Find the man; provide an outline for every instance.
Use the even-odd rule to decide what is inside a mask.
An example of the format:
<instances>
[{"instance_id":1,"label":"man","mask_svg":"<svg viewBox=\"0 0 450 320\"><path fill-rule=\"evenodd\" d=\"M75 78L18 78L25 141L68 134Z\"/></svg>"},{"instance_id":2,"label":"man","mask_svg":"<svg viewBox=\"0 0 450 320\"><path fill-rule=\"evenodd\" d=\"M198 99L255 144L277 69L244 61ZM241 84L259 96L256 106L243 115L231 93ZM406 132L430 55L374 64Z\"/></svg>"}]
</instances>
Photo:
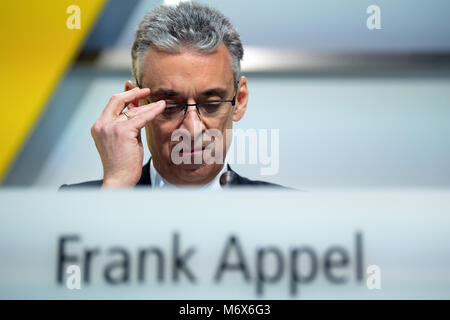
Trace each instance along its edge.
<instances>
[{"instance_id":1,"label":"man","mask_svg":"<svg viewBox=\"0 0 450 320\"><path fill-rule=\"evenodd\" d=\"M175 186L200 186L217 190L225 186L278 186L266 182L249 180L236 174L226 163L225 156L231 141L230 131L234 121L238 121L244 116L248 99L247 79L240 74L240 61L243 56L243 49L238 32L221 13L204 5L188 2L183 2L176 6L160 6L145 15L137 30L131 52L132 58L132 71L137 84L126 81L125 92L113 95L98 119L92 127L91 132L102 161L103 169L103 180L93 181L72 185L65 185L61 187L98 186L105 188L148 186L155 188ZM144 151L140 131L144 127L151 156L149 163L142 167Z\"/></svg>"}]
</instances>

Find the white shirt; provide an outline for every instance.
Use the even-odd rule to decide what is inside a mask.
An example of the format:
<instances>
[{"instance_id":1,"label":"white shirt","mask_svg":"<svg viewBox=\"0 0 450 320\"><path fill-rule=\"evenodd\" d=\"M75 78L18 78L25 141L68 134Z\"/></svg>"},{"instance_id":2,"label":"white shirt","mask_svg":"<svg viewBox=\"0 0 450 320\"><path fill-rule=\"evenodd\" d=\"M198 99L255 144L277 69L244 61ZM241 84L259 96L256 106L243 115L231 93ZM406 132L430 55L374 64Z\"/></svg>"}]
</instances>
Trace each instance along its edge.
<instances>
[{"instance_id":1,"label":"white shirt","mask_svg":"<svg viewBox=\"0 0 450 320\"><path fill-rule=\"evenodd\" d=\"M163 188L176 188L177 186L170 183L162 177L159 173L154 167L152 158L150 161L150 177L151 185L152 189ZM220 183L220 179L221 175L227 171L228 165L226 161L225 162L222 169L209 183L199 187L202 189L213 190L222 190Z\"/></svg>"}]
</instances>

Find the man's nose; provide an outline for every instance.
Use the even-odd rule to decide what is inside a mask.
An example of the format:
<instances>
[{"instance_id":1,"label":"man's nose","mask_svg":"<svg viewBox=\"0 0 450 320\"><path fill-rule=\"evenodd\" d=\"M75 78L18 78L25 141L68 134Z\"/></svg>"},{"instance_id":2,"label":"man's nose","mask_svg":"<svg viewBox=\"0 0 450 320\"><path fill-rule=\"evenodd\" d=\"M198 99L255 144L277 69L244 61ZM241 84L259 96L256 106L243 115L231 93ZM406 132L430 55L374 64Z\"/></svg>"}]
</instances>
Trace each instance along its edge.
<instances>
[{"instance_id":1,"label":"man's nose","mask_svg":"<svg viewBox=\"0 0 450 320\"><path fill-rule=\"evenodd\" d=\"M196 106L195 106L190 105L187 109L182 123L181 128L185 129L188 131L192 138L194 138L203 131L203 123L201 119L201 115L198 112L198 110Z\"/></svg>"}]
</instances>

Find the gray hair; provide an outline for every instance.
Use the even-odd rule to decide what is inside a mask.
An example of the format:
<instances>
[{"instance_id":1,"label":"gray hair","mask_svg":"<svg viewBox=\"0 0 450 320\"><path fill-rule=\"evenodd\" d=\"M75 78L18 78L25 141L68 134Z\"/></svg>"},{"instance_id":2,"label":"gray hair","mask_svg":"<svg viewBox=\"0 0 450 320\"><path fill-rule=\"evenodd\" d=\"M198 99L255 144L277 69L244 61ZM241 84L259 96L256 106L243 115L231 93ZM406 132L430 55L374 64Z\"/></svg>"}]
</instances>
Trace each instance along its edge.
<instances>
[{"instance_id":1,"label":"gray hair","mask_svg":"<svg viewBox=\"0 0 450 320\"><path fill-rule=\"evenodd\" d=\"M132 74L139 83L140 81L142 61L145 54L150 47L153 47L163 51L177 53L184 47L191 48L200 52L213 52L223 43L227 48L230 54L232 62L232 69L235 83L240 80L241 74L240 61L243 57L243 47L237 30L225 16L217 10L211 8L205 5L192 2L182 2L175 6L161 5L145 14L143 19L137 29L131 51L132 61Z\"/></svg>"}]
</instances>

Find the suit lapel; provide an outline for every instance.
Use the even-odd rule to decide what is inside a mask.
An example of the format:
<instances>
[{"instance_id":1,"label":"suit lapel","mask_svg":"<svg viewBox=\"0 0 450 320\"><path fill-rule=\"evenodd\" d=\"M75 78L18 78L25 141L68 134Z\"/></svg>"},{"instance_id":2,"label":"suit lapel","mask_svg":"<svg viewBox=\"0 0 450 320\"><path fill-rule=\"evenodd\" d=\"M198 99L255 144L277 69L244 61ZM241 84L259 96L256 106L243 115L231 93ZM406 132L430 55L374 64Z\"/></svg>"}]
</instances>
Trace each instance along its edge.
<instances>
[{"instance_id":1,"label":"suit lapel","mask_svg":"<svg viewBox=\"0 0 450 320\"><path fill-rule=\"evenodd\" d=\"M141 176L136 186L151 186L150 171L150 159L143 167Z\"/></svg>"}]
</instances>

